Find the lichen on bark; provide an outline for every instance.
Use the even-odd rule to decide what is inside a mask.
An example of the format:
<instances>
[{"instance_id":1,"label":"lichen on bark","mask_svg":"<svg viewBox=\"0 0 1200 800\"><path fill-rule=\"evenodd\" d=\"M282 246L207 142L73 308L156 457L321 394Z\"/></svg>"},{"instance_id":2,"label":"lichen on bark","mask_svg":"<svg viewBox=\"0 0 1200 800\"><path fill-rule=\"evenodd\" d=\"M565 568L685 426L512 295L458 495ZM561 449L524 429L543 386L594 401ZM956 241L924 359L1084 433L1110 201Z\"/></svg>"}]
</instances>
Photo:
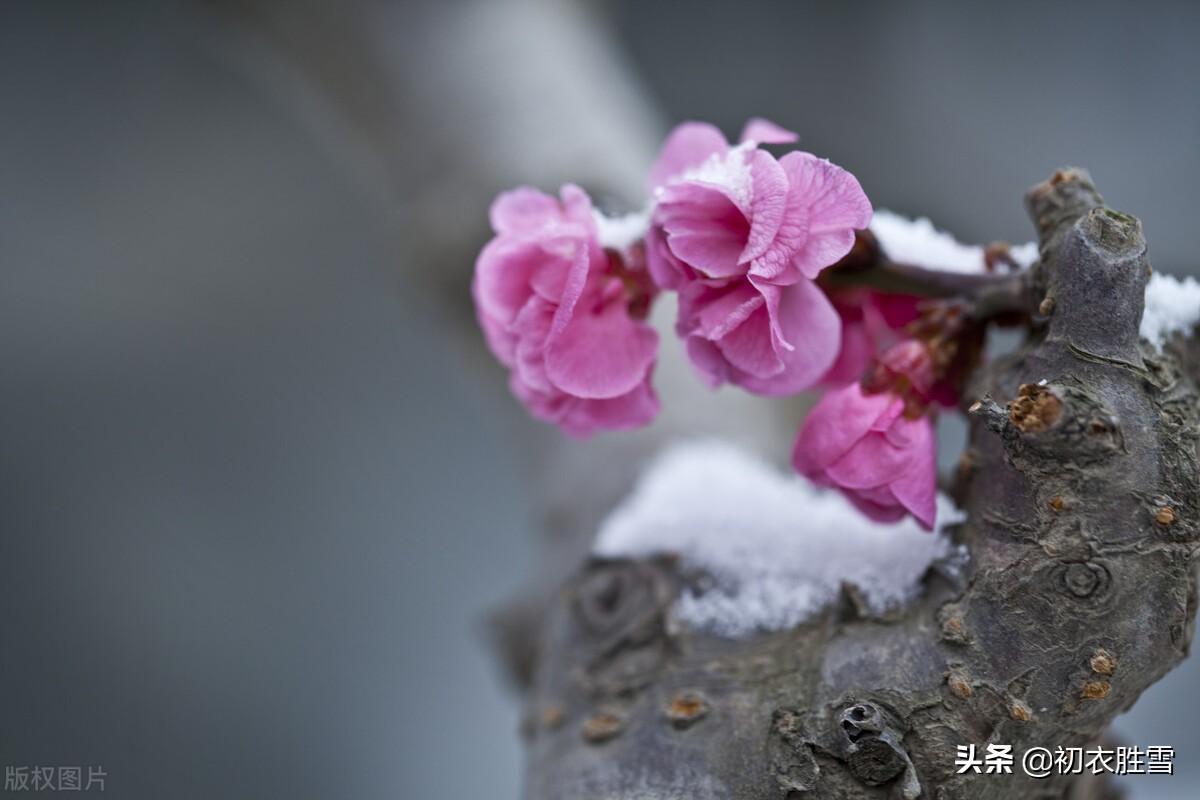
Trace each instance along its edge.
<instances>
[{"instance_id":1,"label":"lichen on bark","mask_svg":"<svg viewBox=\"0 0 1200 800\"><path fill-rule=\"evenodd\" d=\"M888 620L867 617L848 586L846 603L792 629L731 641L675 627L667 612L683 581L671 559L587 562L543 614L529 616L538 644L525 664L528 748L526 795L529 800L648 798L667 800L815 798L1104 798L1112 789L1090 777L1054 774L1034 780L1017 767L1009 774L957 774L953 759L958 745L1009 744L1018 755L1029 747L1093 746L1116 716L1188 653L1195 607L1194 559L1200 528L1198 364L1195 340L1173 342L1160 354L1139 340L1138 329L1149 266L1140 222L1106 207L1084 171L1062 170L1027 194L1027 206L1039 237L1041 260L1004 293L1024 305L1031 327L1020 349L978 368L963 395L971 433L953 493L968 516L951 534L971 553L966 573L929 570L921 599Z\"/></svg>"}]
</instances>

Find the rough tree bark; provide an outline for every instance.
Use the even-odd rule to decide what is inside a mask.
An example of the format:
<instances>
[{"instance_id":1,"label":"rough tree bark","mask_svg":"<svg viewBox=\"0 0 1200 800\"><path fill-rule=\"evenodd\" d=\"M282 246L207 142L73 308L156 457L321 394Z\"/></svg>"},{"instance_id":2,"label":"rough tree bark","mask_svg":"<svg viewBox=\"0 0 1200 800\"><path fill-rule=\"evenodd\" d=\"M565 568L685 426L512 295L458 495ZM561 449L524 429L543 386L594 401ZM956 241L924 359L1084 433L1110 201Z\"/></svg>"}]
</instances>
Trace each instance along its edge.
<instances>
[{"instance_id":1,"label":"rough tree bark","mask_svg":"<svg viewBox=\"0 0 1200 800\"><path fill-rule=\"evenodd\" d=\"M856 602L851 578L842 606L791 630L731 641L673 627L666 612L684 581L669 560L588 562L579 569L544 615L525 619L537 627L537 647L525 656L529 800L766 798L1072 798L1109 796L1113 788L1062 774L1036 780L1023 774L957 775L953 767L957 744L1010 743L1017 755L1028 748L1094 745L1112 719L1187 654L1197 594L1193 568L1200 514L1197 468L1200 421L1194 343L1175 341L1160 355L1138 337L1149 264L1139 221L1106 208L1084 172L1066 169L1030 191L1026 202L1040 239L1041 260L1010 293L1030 316L1030 333L1020 350L978 369L963 397L970 404L970 438L953 485L968 519L952 533L971 553L966 571L930 569L922 598L893 619L871 618Z\"/></svg>"}]
</instances>

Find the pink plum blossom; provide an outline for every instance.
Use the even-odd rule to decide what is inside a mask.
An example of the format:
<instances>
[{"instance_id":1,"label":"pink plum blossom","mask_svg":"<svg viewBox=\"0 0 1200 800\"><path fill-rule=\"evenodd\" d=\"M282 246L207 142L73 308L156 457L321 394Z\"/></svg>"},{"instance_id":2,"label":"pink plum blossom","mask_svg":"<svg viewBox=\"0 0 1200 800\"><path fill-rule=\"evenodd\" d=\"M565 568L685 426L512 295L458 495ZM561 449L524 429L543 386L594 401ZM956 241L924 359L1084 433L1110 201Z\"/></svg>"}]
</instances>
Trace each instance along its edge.
<instances>
[{"instance_id":1,"label":"pink plum blossom","mask_svg":"<svg viewBox=\"0 0 1200 800\"><path fill-rule=\"evenodd\" d=\"M926 529L932 530L935 518L936 472L935 443L931 420L924 413L910 418L903 399L889 392L867 394L857 382L826 393L810 412L797 437L793 454L793 464L798 471L819 485L836 487L861 511L876 521L893 522L910 513Z\"/></svg>"},{"instance_id":2,"label":"pink plum blossom","mask_svg":"<svg viewBox=\"0 0 1200 800\"><path fill-rule=\"evenodd\" d=\"M843 289L828 294L841 320L841 349L833 364L820 381L821 386L834 387L860 380L879 353L900 338L900 331L919 316L918 305L920 298L910 295L881 293L865 289Z\"/></svg>"},{"instance_id":3,"label":"pink plum blossom","mask_svg":"<svg viewBox=\"0 0 1200 800\"><path fill-rule=\"evenodd\" d=\"M928 401L933 393L937 380L932 355L927 344L916 339L907 339L888 348L879 358L878 371L889 386L900 386L909 389L922 401Z\"/></svg>"},{"instance_id":4,"label":"pink plum blossom","mask_svg":"<svg viewBox=\"0 0 1200 800\"><path fill-rule=\"evenodd\" d=\"M650 423L660 406L650 381L657 354L657 334L643 319L655 289L642 263L633 257L641 248L628 248L623 255L605 251L598 242L596 223L590 199L579 187L565 185L558 199L527 187L500 194L491 207L490 216L495 235L478 256L472 288L478 318L491 351L511 371L510 388L536 418L555 423L570 435L585 436L599 429L629 429Z\"/></svg>"},{"instance_id":5,"label":"pink plum blossom","mask_svg":"<svg viewBox=\"0 0 1200 800\"><path fill-rule=\"evenodd\" d=\"M678 334L686 340L688 356L705 382L714 387L728 381L765 396L793 394L814 385L830 368L838 354L842 323L829 300L813 281L822 270L842 258L854 245L854 230L867 227L873 210L857 180L848 172L808 153L794 151L777 159L757 145L792 142L796 136L764 120L750 120L739 145L730 146L718 129L705 123L683 123L670 134L652 170L649 183L656 204L646 242L648 267L658 285L679 291Z\"/></svg>"}]
</instances>

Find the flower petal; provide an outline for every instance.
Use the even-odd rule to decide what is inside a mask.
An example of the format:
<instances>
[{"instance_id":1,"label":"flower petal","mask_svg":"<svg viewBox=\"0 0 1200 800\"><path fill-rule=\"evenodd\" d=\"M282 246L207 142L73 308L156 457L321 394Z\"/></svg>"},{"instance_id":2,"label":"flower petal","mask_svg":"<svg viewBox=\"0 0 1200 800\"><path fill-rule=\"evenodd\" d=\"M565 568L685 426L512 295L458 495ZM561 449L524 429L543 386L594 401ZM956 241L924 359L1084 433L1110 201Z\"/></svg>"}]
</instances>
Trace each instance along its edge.
<instances>
[{"instance_id":1,"label":"flower petal","mask_svg":"<svg viewBox=\"0 0 1200 800\"><path fill-rule=\"evenodd\" d=\"M647 376L646 380L638 384L632 391L614 398L598 399L572 399L565 404L565 411L557 422L567 434L577 437L585 437L598 430L626 430L641 427L651 422L657 415L660 409L659 399Z\"/></svg>"},{"instance_id":2,"label":"flower petal","mask_svg":"<svg viewBox=\"0 0 1200 800\"><path fill-rule=\"evenodd\" d=\"M738 262L750 232L750 224L742 212L726 192L716 186L689 181L667 187L655 213L666 235L668 248L677 259L711 277L729 277L744 274L745 268Z\"/></svg>"},{"instance_id":3,"label":"flower petal","mask_svg":"<svg viewBox=\"0 0 1200 800\"><path fill-rule=\"evenodd\" d=\"M821 289L810 281L802 280L792 285L783 287L762 285L756 286L765 299L773 334L772 339L777 354L784 363L784 370L769 378L746 377L737 381L740 386L752 392L773 396L795 394L814 385L829 368L837 356L840 347L841 325L839 316Z\"/></svg>"},{"instance_id":4,"label":"flower petal","mask_svg":"<svg viewBox=\"0 0 1200 800\"><path fill-rule=\"evenodd\" d=\"M686 351L690 361L703 383L712 390L731 380L731 373L729 364L715 343L699 335L691 335L686 338Z\"/></svg>"},{"instance_id":5,"label":"flower petal","mask_svg":"<svg viewBox=\"0 0 1200 800\"><path fill-rule=\"evenodd\" d=\"M859 384L854 383L826 393L809 412L798 434L793 451L793 464L798 472L812 478L822 474L826 467L839 459L870 431L872 425L892 404L903 402L886 394L864 395Z\"/></svg>"},{"instance_id":6,"label":"flower petal","mask_svg":"<svg viewBox=\"0 0 1200 800\"><path fill-rule=\"evenodd\" d=\"M786 129L766 119L755 117L748 120L742 131L739 141L743 143L749 141L765 144L787 144L796 142L799 137L797 133Z\"/></svg>"},{"instance_id":7,"label":"flower petal","mask_svg":"<svg viewBox=\"0 0 1200 800\"><path fill-rule=\"evenodd\" d=\"M852 489L869 489L889 485L908 468L915 455L908 449L891 444L884 435L872 432L861 439L839 459L825 468L828 477L841 487Z\"/></svg>"},{"instance_id":8,"label":"flower petal","mask_svg":"<svg viewBox=\"0 0 1200 800\"><path fill-rule=\"evenodd\" d=\"M862 322L849 319L843 314L842 325L841 347L835 362L821 379L821 383L830 386L838 386L859 380L869 365L874 355L874 344Z\"/></svg>"},{"instance_id":9,"label":"flower petal","mask_svg":"<svg viewBox=\"0 0 1200 800\"><path fill-rule=\"evenodd\" d=\"M874 492L864 492L852 490L843 490L843 493L856 508L869 518L877 522L886 523L892 523L897 522L904 518L908 512L905 507L896 502L889 489L885 488L879 491L887 497L877 497Z\"/></svg>"},{"instance_id":10,"label":"flower petal","mask_svg":"<svg viewBox=\"0 0 1200 800\"><path fill-rule=\"evenodd\" d=\"M756 149L749 157L751 173L750 229L745 240L745 246L738 258L738 263L747 263L758 257L767 250L775 238L783 221L788 195L788 182L786 174L780 164L770 154Z\"/></svg>"},{"instance_id":11,"label":"flower petal","mask_svg":"<svg viewBox=\"0 0 1200 800\"><path fill-rule=\"evenodd\" d=\"M779 374L785 369L785 364L778 354L773 344L768 315L765 307L760 303L754 309L751 314L715 342L721 353L735 369L760 379L766 379Z\"/></svg>"},{"instance_id":12,"label":"flower petal","mask_svg":"<svg viewBox=\"0 0 1200 800\"><path fill-rule=\"evenodd\" d=\"M932 530L936 519L936 442L931 421L926 416L911 422L912 434L908 446L915 456L910 465L891 485L891 490L901 504L928 530Z\"/></svg>"},{"instance_id":13,"label":"flower petal","mask_svg":"<svg viewBox=\"0 0 1200 800\"><path fill-rule=\"evenodd\" d=\"M536 189L525 186L501 193L494 200L489 210L489 216L492 228L498 234L525 234L562 220L562 209L555 198Z\"/></svg>"},{"instance_id":14,"label":"flower petal","mask_svg":"<svg viewBox=\"0 0 1200 800\"><path fill-rule=\"evenodd\" d=\"M714 126L708 123L686 122L676 127L668 136L650 172L648 183L648 188L651 193L657 188L666 185L670 179L679 175L689 168L698 166L715 153L724 154L729 148L724 135Z\"/></svg>"},{"instance_id":15,"label":"flower petal","mask_svg":"<svg viewBox=\"0 0 1200 800\"><path fill-rule=\"evenodd\" d=\"M657 350L657 334L650 326L630 319L623 304L613 303L599 313L579 313L574 316L560 334L549 339L545 353L547 375L554 387L580 398L612 398L628 393L644 380L655 359Z\"/></svg>"},{"instance_id":16,"label":"flower petal","mask_svg":"<svg viewBox=\"0 0 1200 800\"><path fill-rule=\"evenodd\" d=\"M516 339L515 355L512 366L523 382L529 386L540 391L550 391L552 388L546 374L545 359L545 346L554 315L554 306L539 297L533 297L517 316L510 329Z\"/></svg>"},{"instance_id":17,"label":"flower petal","mask_svg":"<svg viewBox=\"0 0 1200 800\"><path fill-rule=\"evenodd\" d=\"M574 243L574 250L562 289L562 293L558 300L559 304L556 310L549 335L555 337L562 333L573 317L576 305L585 288L591 263L592 249L587 241L579 240Z\"/></svg>"},{"instance_id":18,"label":"flower petal","mask_svg":"<svg viewBox=\"0 0 1200 800\"><path fill-rule=\"evenodd\" d=\"M485 341L491 351L502 364L507 367L513 367L516 356L516 338L508 329L508 325L500 322L481 311L477 308L477 318L484 333Z\"/></svg>"},{"instance_id":19,"label":"flower petal","mask_svg":"<svg viewBox=\"0 0 1200 800\"><path fill-rule=\"evenodd\" d=\"M477 258L472 288L475 303L480 312L502 323L510 323L532 295L530 283L533 274L548 262L553 262L554 258L535 242L497 237L487 243Z\"/></svg>"},{"instance_id":20,"label":"flower petal","mask_svg":"<svg viewBox=\"0 0 1200 800\"><path fill-rule=\"evenodd\" d=\"M725 287L715 288L699 284L693 284L680 294L681 307L689 323L688 333L698 333L711 340L720 339L741 324L757 310L764 306L764 298L747 281L736 281Z\"/></svg>"},{"instance_id":21,"label":"flower petal","mask_svg":"<svg viewBox=\"0 0 1200 800\"><path fill-rule=\"evenodd\" d=\"M568 183L563 185L560 190L564 220L584 225L590 237L594 239L596 234L596 223L593 211L593 205L587 193L577 185Z\"/></svg>"},{"instance_id":22,"label":"flower petal","mask_svg":"<svg viewBox=\"0 0 1200 800\"><path fill-rule=\"evenodd\" d=\"M666 290L680 290L689 278L688 269L670 252L664 233L659 225L651 225L647 233L645 244L646 263L647 269L654 283L658 288Z\"/></svg>"},{"instance_id":23,"label":"flower petal","mask_svg":"<svg viewBox=\"0 0 1200 800\"><path fill-rule=\"evenodd\" d=\"M803 207L807 230L792 258L793 266L810 279L815 278L821 270L845 256L853 246L855 229L866 228L870 223L872 208L857 179L849 172L825 160L805 152L791 152L782 157L779 162L787 174L791 190L789 194L789 212Z\"/></svg>"}]
</instances>

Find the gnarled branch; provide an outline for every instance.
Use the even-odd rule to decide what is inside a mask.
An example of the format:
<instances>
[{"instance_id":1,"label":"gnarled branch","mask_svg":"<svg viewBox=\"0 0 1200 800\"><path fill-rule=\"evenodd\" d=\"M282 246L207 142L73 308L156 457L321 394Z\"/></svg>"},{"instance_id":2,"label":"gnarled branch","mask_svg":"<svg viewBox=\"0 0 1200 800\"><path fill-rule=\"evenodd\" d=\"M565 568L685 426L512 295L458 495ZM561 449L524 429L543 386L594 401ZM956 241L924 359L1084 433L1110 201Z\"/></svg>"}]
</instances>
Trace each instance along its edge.
<instances>
[{"instance_id":1,"label":"gnarled branch","mask_svg":"<svg viewBox=\"0 0 1200 800\"><path fill-rule=\"evenodd\" d=\"M667 610L681 588L672 561L594 561L583 566L544 616L535 615L539 644L530 663L527 795L530 800L570 798L926 798L1099 797L1104 788L1073 775L955 774L956 745L1010 743L1017 754L1030 747L1083 746L1096 742L1113 718L1187 654L1197 595L1193 566L1200 526L1200 488L1197 484L1200 407L1186 346L1155 353L1137 336L1148 267L1140 223L1105 206L1084 172L1069 170L1032 190L1026 202L1040 237L1041 260L1018 295L1034 325L1023 348L978 370L969 387L971 432L955 492L968 517L952 534L970 550L970 565L964 576L930 570L920 599L895 618L873 619L852 601L790 630L735 641L672 627Z\"/></svg>"}]
</instances>

